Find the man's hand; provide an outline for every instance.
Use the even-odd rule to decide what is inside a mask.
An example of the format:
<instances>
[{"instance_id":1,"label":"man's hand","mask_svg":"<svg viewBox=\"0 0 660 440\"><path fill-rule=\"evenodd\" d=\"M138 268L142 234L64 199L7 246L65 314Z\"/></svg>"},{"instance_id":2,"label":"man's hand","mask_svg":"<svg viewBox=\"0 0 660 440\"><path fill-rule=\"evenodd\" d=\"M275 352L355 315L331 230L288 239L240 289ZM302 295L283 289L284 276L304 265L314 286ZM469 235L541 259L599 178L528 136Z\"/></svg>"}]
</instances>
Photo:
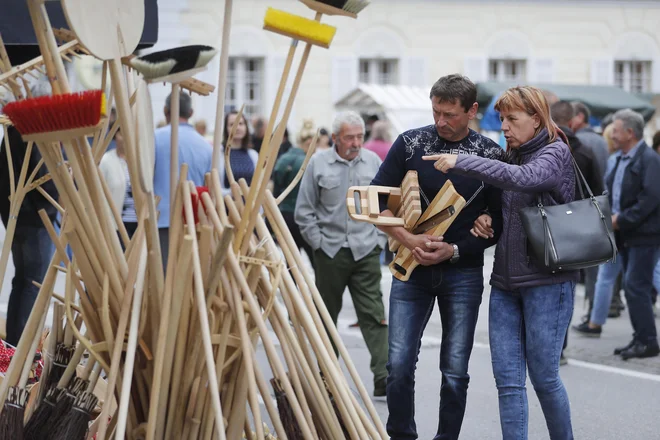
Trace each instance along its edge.
<instances>
[{"instance_id":1,"label":"man's hand","mask_svg":"<svg viewBox=\"0 0 660 440\"><path fill-rule=\"evenodd\" d=\"M428 243L439 242L444 241L442 236L438 237L425 234L421 234L417 235L411 233L407 233L405 237L401 242L405 247L412 251L417 248L426 251L433 250L427 246Z\"/></svg>"},{"instance_id":2,"label":"man's hand","mask_svg":"<svg viewBox=\"0 0 660 440\"><path fill-rule=\"evenodd\" d=\"M618 224L618 214L614 214L616 215L612 215L612 226L614 230L618 230L619 229Z\"/></svg>"},{"instance_id":3,"label":"man's hand","mask_svg":"<svg viewBox=\"0 0 660 440\"><path fill-rule=\"evenodd\" d=\"M494 237L494 231L492 227L492 218L487 214L483 214L476 219L472 229L471 228L470 232L474 237L488 239Z\"/></svg>"},{"instance_id":4,"label":"man's hand","mask_svg":"<svg viewBox=\"0 0 660 440\"><path fill-rule=\"evenodd\" d=\"M453 256L454 252L453 245L443 242L434 241L426 243L426 247L431 250L425 251L418 247L413 250L412 254L415 260L420 264L424 266L431 266L448 260Z\"/></svg>"}]
</instances>

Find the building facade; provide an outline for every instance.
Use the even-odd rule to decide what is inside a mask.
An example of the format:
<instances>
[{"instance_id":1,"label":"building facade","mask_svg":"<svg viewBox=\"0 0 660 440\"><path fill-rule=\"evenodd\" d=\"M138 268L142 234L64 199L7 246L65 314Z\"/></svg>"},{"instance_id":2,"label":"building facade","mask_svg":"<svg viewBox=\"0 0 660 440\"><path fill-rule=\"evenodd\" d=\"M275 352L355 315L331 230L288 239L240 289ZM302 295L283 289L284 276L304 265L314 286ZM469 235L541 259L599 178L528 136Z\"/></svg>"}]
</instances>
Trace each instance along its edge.
<instances>
[{"instance_id":1,"label":"building facade","mask_svg":"<svg viewBox=\"0 0 660 440\"><path fill-rule=\"evenodd\" d=\"M373 0L356 20L342 17L324 17L322 21L338 27L330 49L313 47L288 127L295 132L303 118L312 118L318 126L329 127L335 111L334 104L360 82L428 87L440 76L460 71L476 82L512 80L517 82L616 85L634 93L660 93L660 1L552 0L484 1L456 0ZM291 39L261 29L267 7L271 7L313 18L313 13L300 2L293 0L234 0L226 106L238 108L245 103L248 115L269 116ZM154 50L189 44L206 44L220 48L224 2L220 0L159 0L160 39ZM195 97L196 119L205 119L212 132L217 99L213 97ZM162 118L162 104L169 88L154 86L152 94L156 122ZM213 84L218 82L217 58L199 78ZM649 124L660 129L659 113Z\"/></svg>"}]
</instances>

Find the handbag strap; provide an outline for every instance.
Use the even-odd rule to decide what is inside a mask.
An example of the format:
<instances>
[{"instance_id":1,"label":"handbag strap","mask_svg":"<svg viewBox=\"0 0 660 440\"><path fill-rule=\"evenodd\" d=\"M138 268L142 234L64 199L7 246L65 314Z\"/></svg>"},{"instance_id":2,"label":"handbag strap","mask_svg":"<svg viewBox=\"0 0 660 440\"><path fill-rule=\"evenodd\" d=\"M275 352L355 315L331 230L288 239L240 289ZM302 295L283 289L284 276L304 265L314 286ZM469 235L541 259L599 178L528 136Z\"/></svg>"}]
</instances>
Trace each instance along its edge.
<instances>
[{"instance_id":1,"label":"handbag strap","mask_svg":"<svg viewBox=\"0 0 660 440\"><path fill-rule=\"evenodd\" d=\"M585 188L586 188L590 199L594 200L595 197L587 181L579 167L573 155L571 153L572 164L574 169L575 175L579 177L580 182L584 184ZM541 195L537 193L536 197L538 206L541 207L543 206ZM581 185L577 184L580 195L580 200L584 199L584 193Z\"/></svg>"}]
</instances>

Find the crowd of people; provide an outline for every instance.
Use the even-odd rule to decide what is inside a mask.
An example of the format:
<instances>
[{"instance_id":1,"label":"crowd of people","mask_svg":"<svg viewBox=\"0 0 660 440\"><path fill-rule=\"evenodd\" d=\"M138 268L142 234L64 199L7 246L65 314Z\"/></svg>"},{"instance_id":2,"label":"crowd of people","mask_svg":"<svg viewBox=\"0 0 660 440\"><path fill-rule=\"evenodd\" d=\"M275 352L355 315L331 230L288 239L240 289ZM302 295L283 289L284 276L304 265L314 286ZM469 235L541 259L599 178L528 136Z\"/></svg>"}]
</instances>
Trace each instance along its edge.
<instances>
[{"instance_id":1,"label":"crowd of people","mask_svg":"<svg viewBox=\"0 0 660 440\"><path fill-rule=\"evenodd\" d=\"M466 77L457 74L441 77L430 89L429 126L411 129L392 138L387 122L348 111L336 116L329 131L306 119L296 136L285 135L272 176L272 190L277 198L294 180L317 133L316 149L299 184L283 200L279 207L297 245L309 257L320 293L335 324L341 311L344 291L348 290L355 306L359 327L371 356L374 397L386 397L389 411L387 430L392 439L416 438L414 394L416 365L425 328L437 302L442 323L440 409L436 439L457 439L463 423L469 380L468 368L484 286L484 250L496 245L494 265L490 281L489 332L492 366L498 392L503 438L527 438L527 373L541 404L551 438L573 439L569 398L559 374L572 318L576 283L583 281L590 311L574 329L576 334L600 337L608 317L618 317L627 306L633 331L631 343L612 352L623 359L650 357L660 355L653 306L660 284L660 188L651 181L660 173L660 133L655 134L651 148L644 140L644 118L632 110L622 109L604 120L601 135L589 127L590 111L583 103L561 101L551 94L530 86L513 87L502 94L495 106L501 117L505 148L470 128L478 113L476 85ZM613 261L582 271L571 270L551 273L530 256L519 210L536 204L538 195L546 206L568 203L591 194L608 193L612 211L612 224L620 255ZM468 203L442 237L412 233L402 227L379 227L349 219L345 197L350 186L380 185L398 188L409 170L417 171L421 190L432 201L448 179ZM163 107L164 124L155 130L154 194L159 197L159 225L163 264L167 266L171 119L179 117L179 164L188 163L188 178L200 187L212 166L212 150L203 120L194 123L191 96L181 93L178 116L170 113L170 96ZM16 345L37 293L32 281L41 281L54 250L36 211L44 207L56 221L57 213L43 196L32 191L20 213L13 251L15 271L7 321L7 342ZM230 164L218 163L222 191L231 192L226 169L251 184L268 123L258 115L251 120L231 110L224 118L223 148L231 148ZM118 130L111 149L101 159L100 168L130 236L138 226L121 134ZM406 282L392 279L389 313L386 317L381 288L381 265L388 235L410 251L420 265ZM8 194L0 193L0 214L7 225ZM0 188L8 189L7 165L0 163ZM21 148L21 138L10 126L9 139L12 148ZM381 200L381 216L395 216ZM32 167L40 160L36 148L29 159ZM58 196L52 184L44 188L55 200ZM585 181L574 174L573 158ZM235 124L235 133L229 145L229 132ZM35 89L31 95L48 94Z\"/></svg>"}]
</instances>

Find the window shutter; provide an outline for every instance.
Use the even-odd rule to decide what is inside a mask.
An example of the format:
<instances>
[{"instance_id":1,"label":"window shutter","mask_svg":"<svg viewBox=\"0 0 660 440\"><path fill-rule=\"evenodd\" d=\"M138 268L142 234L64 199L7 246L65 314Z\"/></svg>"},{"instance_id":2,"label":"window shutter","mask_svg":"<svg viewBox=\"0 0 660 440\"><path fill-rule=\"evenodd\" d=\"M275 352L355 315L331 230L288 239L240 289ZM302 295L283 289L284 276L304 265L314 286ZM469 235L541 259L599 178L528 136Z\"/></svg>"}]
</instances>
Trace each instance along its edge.
<instances>
[{"instance_id":1,"label":"window shutter","mask_svg":"<svg viewBox=\"0 0 660 440\"><path fill-rule=\"evenodd\" d=\"M533 58L529 60L529 68L527 76L527 82L539 84L551 84L555 81L554 74L555 63L553 58Z\"/></svg>"},{"instance_id":2,"label":"window shutter","mask_svg":"<svg viewBox=\"0 0 660 440\"><path fill-rule=\"evenodd\" d=\"M351 56L335 56L332 61L332 73L331 84L333 104L337 102L342 98L355 89L358 83L358 61L357 57Z\"/></svg>"},{"instance_id":3,"label":"window shutter","mask_svg":"<svg viewBox=\"0 0 660 440\"><path fill-rule=\"evenodd\" d=\"M464 58L464 75L471 79L473 83L484 82L488 80L488 59L484 56L468 56Z\"/></svg>"},{"instance_id":4,"label":"window shutter","mask_svg":"<svg viewBox=\"0 0 660 440\"><path fill-rule=\"evenodd\" d=\"M614 62L612 58L598 58L592 60L591 64L590 75L591 85L614 85Z\"/></svg>"},{"instance_id":5,"label":"window shutter","mask_svg":"<svg viewBox=\"0 0 660 440\"><path fill-rule=\"evenodd\" d=\"M405 57L399 61L401 70L400 83L407 86L424 88L431 87L428 80L427 57L412 57Z\"/></svg>"}]
</instances>

